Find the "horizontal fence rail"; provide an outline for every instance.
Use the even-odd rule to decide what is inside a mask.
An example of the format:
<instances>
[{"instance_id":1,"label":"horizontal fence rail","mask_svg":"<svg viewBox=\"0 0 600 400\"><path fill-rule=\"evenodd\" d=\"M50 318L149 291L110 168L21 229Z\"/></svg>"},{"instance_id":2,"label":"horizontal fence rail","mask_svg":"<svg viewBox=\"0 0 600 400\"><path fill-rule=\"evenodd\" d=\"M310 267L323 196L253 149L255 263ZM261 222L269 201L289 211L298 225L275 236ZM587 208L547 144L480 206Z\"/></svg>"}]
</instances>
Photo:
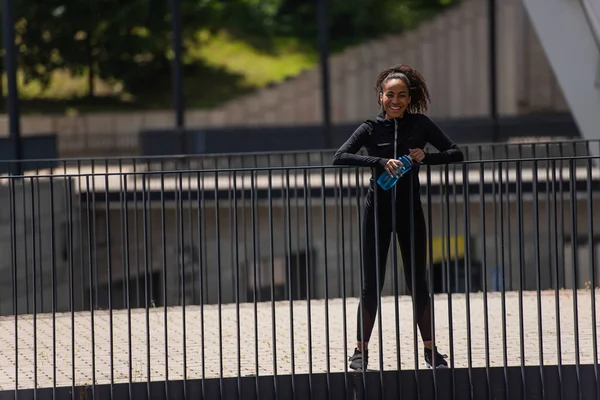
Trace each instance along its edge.
<instances>
[{"instance_id":1,"label":"horizontal fence rail","mask_svg":"<svg viewBox=\"0 0 600 400\"><path fill-rule=\"evenodd\" d=\"M237 169L281 167L316 166L330 165L336 150L307 150L299 151L199 154L190 155L115 157L48 159L35 159L20 161L0 161L0 174L7 174L11 173L20 175L21 171L27 175L46 174L82 174L110 172L121 172L134 173L146 171L224 169ZM466 161L476 161L531 158L571 157L575 158L600 155L600 140L570 139L545 141L540 139L510 143L489 143L463 144L459 146L463 152ZM436 150L429 146L424 150L436 152ZM490 168L492 164L486 163L483 167ZM367 154L362 149L359 154ZM21 166L21 170L16 169Z\"/></svg>"},{"instance_id":2,"label":"horizontal fence rail","mask_svg":"<svg viewBox=\"0 0 600 400\"><path fill-rule=\"evenodd\" d=\"M144 170L50 171L0 177L0 190L3 195L0 318L3 355L0 365L0 398L11 398L143 398L262 399L412 398L598 399L597 277L600 240L594 223L600 219L600 168L596 157L524 157L514 159L472 160L457 164L419 167L420 187L405 184L414 171L401 178L398 190L370 192L371 169L342 166L191 168L149 168ZM357 373L348 364L365 323L366 301L376 301L377 313L369 346L369 369ZM420 328L430 322L435 346L448 357L448 369L426 370ZM416 281L406 277L425 276L431 318L419 318ZM381 264L365 255L369 244L378 245L392 243ZM377 202L374 223L365 227L368 198ZM399 206L390 211L383 201L392 192ZM414 233L419 228L419 203L423 210L424 237ZM377 298L359 301L365 289ZM381 286L381 292L363 288Z\"/></svg>"}]
</instances>

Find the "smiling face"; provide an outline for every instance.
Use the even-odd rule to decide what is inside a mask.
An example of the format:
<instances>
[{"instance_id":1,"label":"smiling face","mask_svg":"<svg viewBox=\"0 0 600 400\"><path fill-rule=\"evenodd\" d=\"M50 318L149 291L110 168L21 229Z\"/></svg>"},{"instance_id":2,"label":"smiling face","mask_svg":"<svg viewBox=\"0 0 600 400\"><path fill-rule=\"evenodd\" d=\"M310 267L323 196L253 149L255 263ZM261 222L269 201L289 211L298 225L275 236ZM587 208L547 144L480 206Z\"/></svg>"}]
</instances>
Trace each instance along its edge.
<instances>
[{"instance_id":1,"label":"smiling face","mask_svg":"<svg viewBox=\"0 0 600 400\"><path fill-rule=\"evenodd\" d=\"M410 99L409 90L405 82L399 78L394 78L385 82L382 92L380 95L380 100L387 119L395 118L399 118L403 117L405 111L410 103L411 97Z\"/></svg>"}]
</instances>

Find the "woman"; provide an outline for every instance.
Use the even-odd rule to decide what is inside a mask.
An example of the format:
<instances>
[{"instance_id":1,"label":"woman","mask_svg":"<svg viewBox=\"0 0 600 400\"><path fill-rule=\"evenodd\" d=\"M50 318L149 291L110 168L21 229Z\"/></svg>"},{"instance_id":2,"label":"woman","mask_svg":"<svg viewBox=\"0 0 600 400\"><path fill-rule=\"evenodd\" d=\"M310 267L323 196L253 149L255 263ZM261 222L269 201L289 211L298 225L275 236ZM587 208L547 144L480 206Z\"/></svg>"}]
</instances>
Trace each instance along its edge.
<instances>
[{"instance_id":1,"label":"woman","mask_svg":"<svg viewBox=\"0 0 600 400\"><path fill-rule=\"evenodd\" d=\"M406 281L416 303L417 322L425 348L424 355L427 367L447 368L446 357L433 348L432 342L430 301L426 275L427 238L425 220L419 193L419 164L435 165L463 161L463 153L424 113L430 100L428 89L421 74L407 65L400 65L382 71L377 79L375 88L382 111L375 120L365 120L337 151L332 162L336 165L354 165L374 167L376 175L371 178L363 224L363 281L357 321L357 346L350 360L350 368L356 370L366 369L368 362L368 344L374 324L377 311L377 298L383 287L387 257L393 229L397 232ZM397 174L402 163L396 159L409 153L413 163L412 169L398 180L393 189L384 192L375 181L384 171L391 175ZM427 154L422 150L427 143L432 145L440 152ZM376 247L375 202L375 190L377 190L377 243ZM410 217L412 212L414 218L413 231L415 241L411 241ZM362 146L368 150L368 156L356 155ZM412 293L412 264L414 260L414 293ZM379 289L377 285L377 266L379 266ZM396 219L395 227L393 221L394 210ZM395 210L391 208L395 197ZM414 245L414 254L410 253Z\"/></svg>"}]
</instances>

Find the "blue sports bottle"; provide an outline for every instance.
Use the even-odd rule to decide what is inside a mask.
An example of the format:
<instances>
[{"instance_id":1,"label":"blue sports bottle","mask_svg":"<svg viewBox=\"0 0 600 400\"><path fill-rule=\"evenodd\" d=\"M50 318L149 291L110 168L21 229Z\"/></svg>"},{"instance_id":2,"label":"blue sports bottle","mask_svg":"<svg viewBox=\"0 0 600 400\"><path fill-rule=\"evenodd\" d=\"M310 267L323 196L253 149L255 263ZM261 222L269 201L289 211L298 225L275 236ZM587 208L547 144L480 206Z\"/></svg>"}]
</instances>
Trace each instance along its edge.
<instances>
[{"instance_id":1,"label":"blue sports bottle","mask_svg":"<svg viewBox=\"0 0 600 400\"><path fill-rule=\"evenodd\" d=\"M382 173L379 177L377 181L380 187L386 191L393 187L402 176L411 170L412 164L412 157L409 155L405 155L397 159L402 162L402 166L400 166L399 176L391 176L387 171Z\"/></svg>"}]
</instances>

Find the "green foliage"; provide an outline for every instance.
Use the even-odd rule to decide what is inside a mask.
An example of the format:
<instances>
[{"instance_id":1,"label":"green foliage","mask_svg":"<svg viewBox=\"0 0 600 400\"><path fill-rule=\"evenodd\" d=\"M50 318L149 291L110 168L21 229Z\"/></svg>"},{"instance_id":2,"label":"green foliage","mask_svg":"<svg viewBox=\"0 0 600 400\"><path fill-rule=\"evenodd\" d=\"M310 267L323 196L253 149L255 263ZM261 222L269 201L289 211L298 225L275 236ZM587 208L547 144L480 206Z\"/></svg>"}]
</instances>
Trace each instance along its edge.
<instances>
[{"instance_id":1,"label":"green foliage","mask_svg":"<svg viewBox=\"0 0 600 400\"><path fill-rule=\"evenodd\" d=\"M169 93L172 45L170 0L14 0L20 76L24 84L34 81L48 88L56 71L69 71L72 76L86 77L92 70L91 84L121 85L123 91L138 96L156 96L159 89ZM225 91L217 89L223 81L202 82L213 88L218 99L236 92L236 88L245 90L284 78L286 74L294 73L316 61L314 57L318 47L317 0L181 0L186 77L200 73L226 80L228 72L233 86ZM397 32L413 27L423 18L459 0L328 0L329 30L332 49L336 50L386 33ZM229 41L221 41L222 48L209 47L199 32L204 32L214 39L226 34ZM261 66L252 64L264 62L275 70L267 79L259 73ZM247 72L255 76L249 81L240 78ZM250 56L247 46L254 47L256 56Z\"/></svg>"},{"instance_id":2,"label":"green foliage","mask_svg":"<svg viewBox=\"0 0 600 400\"><path fill-rule=\"evenodd\" d=\"M432 15L444 7L457 3L460 0L327 0L328 11L330 43L333 49L338 50L346 46L382 35L387 33L398 32L415 27L422 19ZM298 38L306 45L316 49L318 44L317 5L317 0L271 0L267 3L280 3L274 16L270 12L276 8L269 8L269 16L258 16L259 20L264 19L268 20L269 24L248 23L248 13L242 14L242 19L234 21L239 28L232 31L244 35L252 35L265 37L277 37L284 36ZM250 3L255 0L245 0Z\"/></svg>"}]
</instances>

